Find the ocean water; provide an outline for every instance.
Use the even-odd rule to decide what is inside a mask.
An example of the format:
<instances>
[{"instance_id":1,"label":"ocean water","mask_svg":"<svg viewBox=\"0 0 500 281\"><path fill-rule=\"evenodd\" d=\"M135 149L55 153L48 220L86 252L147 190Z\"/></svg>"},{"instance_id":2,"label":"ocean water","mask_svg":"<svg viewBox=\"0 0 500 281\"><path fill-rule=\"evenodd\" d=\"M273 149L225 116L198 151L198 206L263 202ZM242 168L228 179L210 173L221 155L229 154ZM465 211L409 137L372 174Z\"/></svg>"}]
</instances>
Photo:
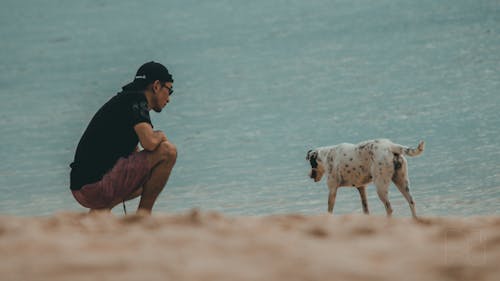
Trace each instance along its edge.
<instances>
[{"instance_id":1,"label":"ocean water","mask_svg":"<svg viewBox=\"0 0 500 281\"><path fill-rule=\"evenodd\" d=\"M175 78L175 94L164 112L151 115L156 128L163 130L179 149L179 158L168 185L157 201L155 211L174 213L193 208L218 211L231 215L261 215L287 213L317 214L326 212L327 190L325 181L314 183L307 177L309 165L305 160L306 151L312 148L344 142L355 143L372 138L389 138L404 145L416 146L419 140L426 140L426 151L419 158L409 158L411 191L417 204L417 213L424 216L500 215L500 2L496 0L379 0L244 1L240 0L208 1L179 0L165 1L117 1L106 0L70 1L24 1L4 0L0 12L0 193L0 215L47 215L62 211L83 211L69 192L69 167L79 138L96 110L130 80L143 62L154 60L165 63ZM361 207L356 189L343 188L338 191L335 214L360 213ZM411 215L406 202L392 184L390 195L396 217ZM376 195L374 185L367 188L371 213L384 214L384 210ZM126 204L129 210L135 209L137 200Z\"/></svg>"}]
</instances>

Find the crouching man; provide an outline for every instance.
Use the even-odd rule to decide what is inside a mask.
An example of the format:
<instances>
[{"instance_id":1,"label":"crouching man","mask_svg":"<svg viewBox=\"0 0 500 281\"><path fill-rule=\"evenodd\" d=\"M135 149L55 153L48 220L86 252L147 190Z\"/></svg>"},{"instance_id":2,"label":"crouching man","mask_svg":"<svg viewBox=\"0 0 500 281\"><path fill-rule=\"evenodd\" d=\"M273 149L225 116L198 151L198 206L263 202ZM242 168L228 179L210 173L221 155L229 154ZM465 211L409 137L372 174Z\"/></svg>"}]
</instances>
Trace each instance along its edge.
<instances>
[{"instance_id":1,"label":"crouching man","mask_svg":"<svg viewBox=\"0 0 500 281\"><path fill-rule=\"evenodd\" d=\"M154 130L149 113L151 109L160 113L170 100L173 93L173 79L166 67L159 63L153 62L147 62L139 68L133 81L122 88L122 92L118 93L100 108L90 122L79 142L73 163L71 163L70 188L75 199L83 206L92 210L110 210L119 203L141 196L137 212L151 213L154 203L166 184L176 160L177 152L175 145L170 142L162 131ZM138 141L145 150L138 151Z\"/></svg>"}]
</instances>

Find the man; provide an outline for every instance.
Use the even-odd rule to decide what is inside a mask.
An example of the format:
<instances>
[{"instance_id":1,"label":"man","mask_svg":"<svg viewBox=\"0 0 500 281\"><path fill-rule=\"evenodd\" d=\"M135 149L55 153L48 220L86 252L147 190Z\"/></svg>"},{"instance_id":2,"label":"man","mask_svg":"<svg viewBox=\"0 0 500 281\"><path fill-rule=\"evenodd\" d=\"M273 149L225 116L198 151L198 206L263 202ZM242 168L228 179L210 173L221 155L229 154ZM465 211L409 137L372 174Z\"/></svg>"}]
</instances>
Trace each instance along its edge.
<instances>
[{"instance_id":1,"label":"man","mask_svg":"<svg viewBox=\"0 0 500 281\"><path fill-rule=\"evenodd\" d=\"M93 118L84 133L77 147L74 161L71 165L70 188L76 200L83 206L89 208L91 212L95 210L110 210L119 203L141 196L137 212L144 212L150 214L156 199L166 184L177 157L176 147L170 142L162 131L154 130L149 113L151 109L160 113L170 100L173 90L173 79L166 67L159 63L153 61L144 64L139 68L133 81L122 88L123 90L102 106ZM138 151L138 141L145 150Z\"/></svg>"}]
</instances>

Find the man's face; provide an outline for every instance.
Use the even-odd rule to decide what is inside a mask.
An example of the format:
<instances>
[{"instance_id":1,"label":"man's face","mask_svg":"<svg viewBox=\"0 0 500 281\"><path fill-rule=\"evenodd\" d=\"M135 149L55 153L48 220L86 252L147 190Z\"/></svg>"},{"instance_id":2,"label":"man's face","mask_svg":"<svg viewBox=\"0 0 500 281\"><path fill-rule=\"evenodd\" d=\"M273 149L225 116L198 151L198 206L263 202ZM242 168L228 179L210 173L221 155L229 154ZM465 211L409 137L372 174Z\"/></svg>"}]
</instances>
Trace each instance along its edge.
<instances>
[{"instance_id":1,"label":"man's face","mask_svg":"<svg viewBox=\"0 0 500 281\"><path fill-rule=\"evenodd\" d=\"M153 86L154 93L153 98L154 96L154 101L152 107L152 109L156 112L161 112L164 107L169 103L171 93L173 92L173 83L171 82L166 82L156 81Z\"/></svg>"}]
</instances>

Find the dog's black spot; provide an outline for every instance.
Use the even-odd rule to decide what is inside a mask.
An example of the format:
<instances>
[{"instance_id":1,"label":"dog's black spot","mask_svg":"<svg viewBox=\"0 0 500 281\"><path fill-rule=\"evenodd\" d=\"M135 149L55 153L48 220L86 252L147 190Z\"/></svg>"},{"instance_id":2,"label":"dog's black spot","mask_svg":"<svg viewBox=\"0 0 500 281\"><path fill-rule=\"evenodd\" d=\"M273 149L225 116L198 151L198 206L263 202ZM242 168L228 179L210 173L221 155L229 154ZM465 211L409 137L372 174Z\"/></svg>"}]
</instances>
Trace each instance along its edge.
<instances>
[{"instance_id":1,"label":"dog's black spot","mask_svg":"<svg viewBox=\"0 0 500 281\"><path fill-rule=\"evenodd\" d=\"M353 158L350 158L350 161L353 161Z\"/></svg>"},{"instance_id":2,"label":"dog's black spot","mask_svg":"<svg viewBox=\"0 0 500 281\"><path fill-rule=\"evenodd\" d=\"M362 205L364 210L366 210L368 208L366 200L362 200Z\"/></svg>"},{"instance_id":3,"label":"dog's black spot","mask_svg":"<svg viewBox=\"0 0 500 281\"><path fill-rule=\"evenodd\" d=\"M347 164L345 164L346 169L348 167L350 166Z\"/></svg>"},{"instance_id":4,"label":"dog's black spot","mask_svg":"<svg viewBox=\"0 0 500 281\"><path fill-rule=\"evenodd\" d=\"M393 161L395 170L397 170L401 168L402 166L402 162L399 154L394 154L394 159Z\"/></svg>"},{"instance_id":5,"label":"dog's black spot","mask_svg":"<svg viewBox=\"0 0 500 281\"><path fill-rule=\"evenodd\" d=\"M317 168L318 164L316 158L317 157L311 156L310 161L311 166L313 169Z\"/></svg>"},{"instance_id":6,"label":"dog's black spot","mask_svg":"<svg viewBox=\"0 0 500 281\"><path fill-rule=\"evenodd\" d=\"M346 183L346 181L342 178L344 177L340 176L340 181L339 179L340 186L344 186Z\"/></svg>"}]
</instances>

